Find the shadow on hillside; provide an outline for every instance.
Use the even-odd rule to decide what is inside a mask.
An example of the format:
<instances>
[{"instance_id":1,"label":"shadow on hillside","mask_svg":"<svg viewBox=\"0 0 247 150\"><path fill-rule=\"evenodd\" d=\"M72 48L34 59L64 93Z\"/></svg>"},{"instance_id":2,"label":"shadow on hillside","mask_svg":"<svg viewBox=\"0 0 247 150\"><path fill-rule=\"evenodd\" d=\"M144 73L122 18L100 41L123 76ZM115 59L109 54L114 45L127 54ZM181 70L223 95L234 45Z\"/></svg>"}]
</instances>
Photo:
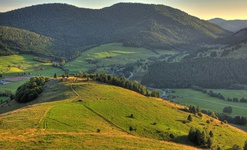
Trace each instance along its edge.
<instances>
[{"instance_id":1,"label":"shadow on hillside","mask_svg":"<svg viewBox=\"0 0 247 150\"><path fill-rule=\"evenodd\" d=\"M185 120L175 120L184 124L189 123L189 121Z\"/></svg>"},{"instance_id":2,"label":"shadow on hillside","mask_svg":"<svg viewBox=\"0 0 247 150\"><path fill-rule=\"evenodd\" d=\"M195 146L193 143L188 140L188 136L186 135L182 135L184 136L178 136L173 139L174 142L179 143L190 146Z\"/></svg>"}]
</instances>

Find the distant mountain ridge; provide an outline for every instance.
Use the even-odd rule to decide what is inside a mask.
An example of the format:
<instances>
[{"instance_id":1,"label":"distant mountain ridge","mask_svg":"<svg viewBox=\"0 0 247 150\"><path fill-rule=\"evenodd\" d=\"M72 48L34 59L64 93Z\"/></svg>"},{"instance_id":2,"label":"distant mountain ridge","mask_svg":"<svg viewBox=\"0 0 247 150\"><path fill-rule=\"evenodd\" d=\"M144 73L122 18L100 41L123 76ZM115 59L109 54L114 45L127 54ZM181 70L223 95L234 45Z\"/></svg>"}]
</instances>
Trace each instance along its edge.
<instances>
[{"instance_id":1,"label":"distant mountain ridge","mask_svg":"<svg viewBox=\"0 0 247 150\"><path fill-rule=\"evenodd\" d=\"M209 22L213 23L227 30L234 32L236 32L242 29L247 28L247 20L226 20L219 18L213 18L215 19L210 19Z\"/></svg>"},{"instance_id":2,"label":"distant mountain ridge","mask_svg":"<svg viewBox=\"0 0 247 150\"><path fill-rule=\"evenodd\" d=\"M73 55L73 51L77 50L81 47L89 45L99 44L113 42L121 42L125 45L138 47L155 48L163 49L172 47L183 44L194 44L200 42L214 39L219 37L223 37L230 34L229 32L219 27L208 22L189 15L186 13L176 9L162 5L154 5L131 3L120 3L112 6L97 10L81 8L65 4L46 4L28 7L0 14L0 25L9 26L27 30L49 37L53 38L59 47L57 48L64 52L63 56Z\"/></svg>"}]
</instances>

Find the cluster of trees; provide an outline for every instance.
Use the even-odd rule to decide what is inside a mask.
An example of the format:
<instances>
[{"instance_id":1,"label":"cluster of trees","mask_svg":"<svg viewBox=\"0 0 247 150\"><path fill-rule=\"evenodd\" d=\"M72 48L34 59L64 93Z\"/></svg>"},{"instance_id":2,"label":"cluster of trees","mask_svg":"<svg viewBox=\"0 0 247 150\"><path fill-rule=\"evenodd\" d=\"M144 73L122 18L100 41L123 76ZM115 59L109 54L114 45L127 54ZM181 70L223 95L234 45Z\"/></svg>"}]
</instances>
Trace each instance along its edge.
<instances>
[{"instance_id":1,"label":"cluster of trees","mask_svg":"<svg viewBox=\"0 0 247 150\"><path fill-rule=\"evenodd\" d=\"M226 106L228 107L224 107L223 110L224 113L229 113L230 115L233 111L231 106Z\"/></svg>"},{"instance_id":2,"label":"cluster of trees","mask_svg":"<svg viewBox=\"0 0 247 150\"><path fill-rule=\"evenodd\" d=\"M209 96L218 98L224 100L225 100L225 97L220 93L216 93L211 90L208 92L208 94Z\"/></svg>"},{"instance_id":3,"label":"cluster of trees","mask_svg":"<svg viewBox=\"0 0 247 150\"><path fill-rule=\"evenodd\" d=\"M201 111L200 110L199 106L190 105L189 108L189 112L194 113L192 114L197 114Z\"/></svg>"},{"instance_id":4,"label":"cluster of trees","mask_svg":"<svg viewBox=\"0 0 247 150\"><path fill-rule=\"evenodd\" d=\"M154 87L161 88L167 87L168 88L189 88L194 85L204 88L237 88L241 89L242 87L237 85L247 84L247 70L244 69L247 63L247 59L221 59L205 58L203 59L194 59L181 62L168 63L166 62L158 62L153 64L149 66L148 71L144 76L142 80L142 84Z\"/></svg>"},{"instance_id":5,"label":"cluster of trees","mask_svg":"<svg viewBox=\"0 0 247 150\"><path fill-rule=\"evenodd\" d=\"M33 100L37 98L39 94L41 94L43 90L43 87L44 83L48 81L49 79L50 78L46 77L40 76L42 77L33 77L25 83L17 88L17 90L15 94L15 100L20 103L25 103Z\"/></svg>"},{"instance_id":6,"label":"cluster of trees","mask_svg":"<svg viewBox=\"0 0 247 150\"><path fill-rule=\"evenodd\" d=\"M239 102L246 103L247 101L247 99L243 98L239 99L235 97L236 98L227 98L227 101L234 102Z\"/></svg>"},{"instance_id":7,"label":"cluster of trees","mask_svg":"<svg viewBox=\"0 0 247 150\"><path fill-rule=\"evenodd\" d=\"M112 75L106 74L89 74L85 73L83 74L79 74L79 76L84 77L90 78L94 80L106 83L113 85L119 86L127 89L135 91L143 95L147 96L156 97L160 97L160 93L157 91L152 91L148 90L145 86L141 84L136 81L132 81L128 80L125 78Z\"/></svg>"},{"instance_id":8,"label":"cluster of trees","mask_svg":"<svg viewBox=\"0 0 247 150\"><path fill-rule=\"evenodd\" d=\"M213 138L213 132L211 131L209 132L205 130L201 130L193 127L191 127L189 131L188 138L190 141L201 147L205 148L209 148L213 145L213 141L212 136Z\"/></svg>"},{"instance_id":9,"label":"cluster of trees","mask_svg":"<svg viewBox=\"0 0 247 150\"><path fill-rule=\"evenodd\" d=\"M206 92L207 94L207 90L204 89L198 86L191 86L192 89L198 91L199 91L205 94Z\"/></svg>"},{"instance_id":10,"label":"cluster of trees","mask_svg":"<svg viewBox=\"0 0 247 150\"><path fill-rule=\"evenodd\" d=\"M156 97L160 97L160 93L157 91L151 91L147 89L147 88L136 81L131 81L126 79L126 78L114 76L112 75L102 74L98 76L96 76L96 80L99 81L107 83L118 86L126 88L137 92L143 95L147 96Z\"/></svg>"},{"instance_id":11,"label":"cluster of trees","mask_svg":"<svg viewBox=\"0 0 247 150\"><path fill-rule=\"evenodd\" d=\"M215 113L211 111L207 110L201 110L202 113L209 115L215 114L219 120L223 122L228 121L226 122L231 123L239 125L245 125L247 124L247 120L246 117L241 116L237 116L233 117L225 113Z\"/></svg>"}]
</instances>

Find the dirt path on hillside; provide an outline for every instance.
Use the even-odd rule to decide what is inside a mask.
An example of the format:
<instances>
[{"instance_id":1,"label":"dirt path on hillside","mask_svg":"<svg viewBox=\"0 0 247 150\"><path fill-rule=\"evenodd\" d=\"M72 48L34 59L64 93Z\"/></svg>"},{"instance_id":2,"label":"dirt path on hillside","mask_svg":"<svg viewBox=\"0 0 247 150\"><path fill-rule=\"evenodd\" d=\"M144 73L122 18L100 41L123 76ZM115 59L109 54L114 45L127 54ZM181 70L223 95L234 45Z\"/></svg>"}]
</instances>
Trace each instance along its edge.
<instances>
[{"instance_id":1,"label":"dirt path on hillside","mask_svg":"<svg viewBox=\"0 0 247 150\"><path fill-rule=\"evenodd\" d=\"M99 117L105 121L110 125L116 128L122 132L124 132L124 133L132 135L132 134L120 127L115 124L102 115L97 112L91 108L87 106L84 104L83 105L84 107ZM81 97L76 91L73 87L73 83L71 83L71 87L72 91L77 95L76 99L77 98Z\"/></svg>"}]
</instances>

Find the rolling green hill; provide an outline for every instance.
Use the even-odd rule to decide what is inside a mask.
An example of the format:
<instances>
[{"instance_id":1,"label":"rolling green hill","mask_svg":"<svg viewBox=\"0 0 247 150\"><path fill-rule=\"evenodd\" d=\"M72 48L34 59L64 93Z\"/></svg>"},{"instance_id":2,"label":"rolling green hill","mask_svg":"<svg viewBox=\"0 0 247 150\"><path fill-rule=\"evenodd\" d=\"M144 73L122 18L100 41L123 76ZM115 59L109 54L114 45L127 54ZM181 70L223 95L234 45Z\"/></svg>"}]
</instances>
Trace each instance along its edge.
<instances>
[{"instance_id":1,"label":"rolling green hill","mask_svg":"<svg viewBox=\"0 0 247 150\"><path fill-rule=\"evenodd\" d=\"M1 107L6 111L10 108L28 106L21 109L17 110L1 115L0 134L0 147L3 149L61 149L135 149L197 149L187 139L187 137L190 127L212 130L214 134L213 141L214 146L218 145L223 149L229 149L235 144L242 147L247 137L246 133L226 124L220 124L220 122L207 116L203 116L202 118L193 116L193 121L188 123L181 123L188 118L189 113L179 110L184 107L182 106L154 98L148 98L137 93L118 87L91 81L86 82L80 79L75 80L71 78L62 82L59 80L53 80L47 83L45 91L36 100L26 104L18 105L14 100ZM137 130L130 131L130 126ZM205 121L212 120L209 124Z\"/></svg>"},{"instance_id":2,"label":"rolling green hill","mask_svg":"<svg viewBox=\"0 0 247 150\"><path fill-rule=\"evenodd\" d=\"M162 5L154 5L131 3L120 3L112 6L96 10L80 8L65 4L47 4L28 7L0 14L0 25L9 26L28 30L55 39L59 49L65 53L68 58L73 57L75 51L79 50L85 46L99 44L114 42L121 42L125 45L149 48L175 48L182 45L191 44L195 47L195 43L207 41L228 35L230 32L208 22L189 15L186 13L176 9Z\"/></svg>"}]
</instances>

